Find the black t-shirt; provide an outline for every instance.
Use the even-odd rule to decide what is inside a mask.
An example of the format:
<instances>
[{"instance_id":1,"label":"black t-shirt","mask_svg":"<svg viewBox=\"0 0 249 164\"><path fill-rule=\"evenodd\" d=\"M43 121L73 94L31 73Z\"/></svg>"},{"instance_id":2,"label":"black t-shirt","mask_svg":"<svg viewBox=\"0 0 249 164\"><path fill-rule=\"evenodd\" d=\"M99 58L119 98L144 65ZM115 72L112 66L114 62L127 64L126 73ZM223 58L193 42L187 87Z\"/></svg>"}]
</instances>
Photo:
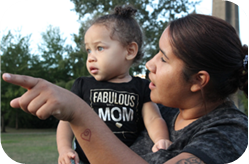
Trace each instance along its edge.
<instances>
[{"instance_id":1,"label":"black t-shirt","mask_svg":"<svg viewBox=\"0 0 249 164\"><path fill-rule=\"evenodd\" d=\"M107 125L119 139L123 142L128 146L132 145L140 133L144 128L142 116L142 108L144 103L151 101L150 96L149 81L138 77L132 77L132 81L125 83L114 83L102 81L97 81L92 77L80 77L75 81L71 91L77 95L90 105L91 107ZM84 159L84 154L79 145L76 139L75 141L76 145L76 151L79 155L81 160L86 162Z\"/></svg>"},{"instance_id":2,"label":"black t-shirt","mask_svg":"<svg viewBox=\"0 0 249 164\"><path fill-rule=\"evenodd\" d=\"M173 143L167 150L159 150L158 152L154 153L151 152L151 148L153 144L145 129L140 136L137 140L131 147L133 150L141 156L148 162L152 164L161 164L178 155L183 152L187 152L192 154L196 156L201 159L204 163L209 164L220 164L229 163L234 161L240 157L245 151L247 147L248 141L248 117L237 109L231 101L226 101L226 102L213 111L193 122L184 128L175 132L174 128L174 124L179 111L178 109L160 106L161 113L166 122L168 126L169 131L170 139Z\"/></svg>"}]
</instances>

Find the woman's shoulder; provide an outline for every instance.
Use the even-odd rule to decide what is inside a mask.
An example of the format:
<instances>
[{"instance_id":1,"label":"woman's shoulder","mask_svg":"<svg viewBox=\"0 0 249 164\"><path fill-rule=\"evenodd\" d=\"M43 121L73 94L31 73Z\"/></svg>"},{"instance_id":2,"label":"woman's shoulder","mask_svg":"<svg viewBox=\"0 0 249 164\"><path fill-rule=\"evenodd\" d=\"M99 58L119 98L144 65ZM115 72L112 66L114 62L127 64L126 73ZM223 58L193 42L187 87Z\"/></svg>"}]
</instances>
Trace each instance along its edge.
<instances>
[{"instance_id":1,"label":"woman's shoulder","mask_svg":"<svg viewBox=\"0 0 249 164\"><path fill-rule=\"evenodd\" d=\"M247 127L248 117L248 116L241 111L236 107L232 101L228 100L223 103L223 104L218 107L213 111L209 113L204 117L202 119L206 120L208 119L212 120L210 122L214 123L215 122L229 122L229 126L232 120L241 124L245 124Z\"/></svg>"},{"instance_id":2,"label":"woman's shoulder","mask_svg":"<svg viewBox=\"0 0 249 164\"><path fill-rule=\"evenodd\" d=\"M231 162L237 159L244 153L248 143L248 117L244 113L237 109L235 105L231 102L226 102L220 106L215 110L209 113L205 116L199 119L188 129L191 134L191 138L188 145L184 149L185 152L191 153L197 156L201 152L205 155L202 159L200 155L200 157L203 161L208 158L207 156L211 157L215 161L221 161L217 163L226 163Z\"/></svg>"},{"instance_id":3,"label":"woman's shoulder","mask_svg":"<svg viewBox=\"0 0 249 164\"><path fill-rule=\"evenodd\" d=\"M236 107L233 103L234 102L226 102L221 105L211 112L200 118L188 126L190 127L186 128L190 130L194 133L199 133L216 132L219 134L223 133L221 134L228 136L230 136L230 133L238 133L238 134L247 136L248 124L248 117ZM230 139L234 138L230 137Z\"/></svg>"},{"instance_id":4,"label":"woman's shoulder","mask_svg":"<svg viewBox=\"0 0 249 164\"><path fill-rule=\"evenodd\" d=\"M174 141L176 146L183 145L182 152L187 152L192 154L198 157L204 161L204 162L209 163L208 161L215 161L218 163L226 163L231 162L239 158L244 152L247 146L248 134L248 117L242 112L230 101L224 103L211 112L193 122L189 125L183 129L174 133L176 136Z\"/></svg>"}]
</instances>

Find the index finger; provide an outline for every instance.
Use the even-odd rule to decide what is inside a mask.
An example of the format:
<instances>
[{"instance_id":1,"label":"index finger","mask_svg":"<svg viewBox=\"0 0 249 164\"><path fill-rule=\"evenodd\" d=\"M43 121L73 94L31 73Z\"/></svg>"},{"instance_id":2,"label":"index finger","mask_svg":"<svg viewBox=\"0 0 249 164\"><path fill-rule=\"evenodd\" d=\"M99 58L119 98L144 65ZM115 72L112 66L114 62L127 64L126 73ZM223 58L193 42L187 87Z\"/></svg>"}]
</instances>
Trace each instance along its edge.
<instances>
[{"instance_id":1,"label":"index finger","mask_svg":"<svg viewBox=\"0 0 249 164\"><path fill-rule=\"evenodd\" d=\"M4 73L2 76L3 80L9 83L13 83L12 84L20 86L24 88L29 89L33 88L38 82L38 79L30 76L22 75L12 74L8 73Z\"/></svg>"}]
</instances>

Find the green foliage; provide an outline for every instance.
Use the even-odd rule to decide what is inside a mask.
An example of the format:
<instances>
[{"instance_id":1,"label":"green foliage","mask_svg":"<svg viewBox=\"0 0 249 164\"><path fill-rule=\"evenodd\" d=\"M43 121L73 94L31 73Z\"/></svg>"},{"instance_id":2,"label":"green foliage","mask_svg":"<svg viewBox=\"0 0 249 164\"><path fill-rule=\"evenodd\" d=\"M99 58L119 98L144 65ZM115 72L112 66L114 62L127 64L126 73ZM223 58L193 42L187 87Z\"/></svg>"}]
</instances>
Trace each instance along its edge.
<instances>
[{"instance_id":1,"label":"green foliage","mask_svg":"<svg viewBox=\"0 0 249 164\"><path fill-rule=\"evenodd\" d=\"M41 57L41 61L40 61L42 69L43 72L41 72L42 78L46 79L51 82L55 83L62 80L64 81L68 81L71 77L69 73L70 67L70 66L65 59L69 54L72 50L70 49L72 49L69 45L65 45L66 38L63 38L59 28L57 27L53 27L50 25L45 32L42 33L42 41L38 48Z\"/></svg>"},{"instance_id":2,"label":"green foliage","mask_svg":"<svg viewBox=\"0 0 249 164\"><path fill-rule=\"evenodd\" d=\"M30 71L29 70L31 67L31 56L29 46L29 42L30 36L23 37L20 35L15 35L15 36L9 31L7 35L3 36L1 40L1 51L0 49L1 57L1 72L9 72L19 74L23 74L32 75ZM1 114L3 118L16 120L19 116L23 116L25 113L19 110L15 110L11 109L9 103L14 97L18 97L22 95L25 91L24 89L17 86L6 83L1 79L1 99L2 97L1 106Z\"/></svg>"},{"instance_id":3,"label":"green foliage","mask_svg":"<svg viewBox=\"0 0 249 164\"><path fill-rule=\"evenodd\" d=\"M1 38L1 48L0 52L1 56L1 72L7 72L17 74L22 74L29 75L46 79L54 83L58 82L62 82L66 83L61 87L65 87L65 86L68 81L72 80L69 72L70 68L67 62L63 56L70 56L67 54L72 51L69 47L64 45L65 39L61 38L60 32L58 28L52 28L52 26L49 26L46 32L42 34L43 41L40 47L40 54L31 54L29 41L31 35L25 36L24 37L19 34L12 34L10 30L6 35ZM19 109L12 109L9 104L12 99L21 96L26 90L18 86L17 86L4 82L1 77L1 114L6 124L12 127L21 128L36 128L38 127L43 128L56 127L58 122L55 118L51 117L45 121L40 120L36 117L26 113Z\"/></svg>"},{"instance_id":4,"label":"green foliage","mask_svg":"<svg viewBox=\"0 0 249 164\"><path fill-rule=\"evenodd\" d=\"M239 101L242 106L241 108L245 111L244 112L248 117L248 99L245 95L245 94L241 92L240 91L238 95L239 97Z\"/></svg>"},{"instance_id":5,"label":"green foliage","mask_svg":"<svg viewBox=\"0 0 249 164\"><path fill-rule=\"evenodd\" d=\"M76 44L76 46L73 52L69 54L69 58L68 60L71 66L72 76L75 78L82 76L88 76L90 75L88 71L86 66L87 54L83 45L84 37L84 35L89 26L90 19L86 19L83 23L82 21L81 27L80 27L78 35L74 34L73 37L74 41Z\"/></svg>"},{"instance_id":6,"label":"green foliage","mask_svg":"<svg viewBox=\"0 0 249 164\"><path fill-rule=\"evenodd\" d=\"M14 35L10 31L1 38L1 47L0 51L1 57L1 72L7 72L17 74L24 74L42 78L47 80L69 90L70 90L75 79L80 76L88 76L89 74L86 68L86 63L87 54L82 49L81 44L82 36L73 36L77 47L73 49L72 46L65 44L65 38L63 38L59 28L50 25L45 32L42 33L42 40L39 45L38 54L31 54L30 47L30 43L29 43L31 35L25 36L21 36L19 33ZM36 117L26 113L21 110L13 109L10 107L9 102L14 98L21 96L26 90L20 87L4 82L1 77L1 92L2 96L1 107L1 114L4 121L8 126L19 128L47 128L56 127L58 122L55 118L51 117L46 120L40 120Z\"/></svg>"}]
</instances>

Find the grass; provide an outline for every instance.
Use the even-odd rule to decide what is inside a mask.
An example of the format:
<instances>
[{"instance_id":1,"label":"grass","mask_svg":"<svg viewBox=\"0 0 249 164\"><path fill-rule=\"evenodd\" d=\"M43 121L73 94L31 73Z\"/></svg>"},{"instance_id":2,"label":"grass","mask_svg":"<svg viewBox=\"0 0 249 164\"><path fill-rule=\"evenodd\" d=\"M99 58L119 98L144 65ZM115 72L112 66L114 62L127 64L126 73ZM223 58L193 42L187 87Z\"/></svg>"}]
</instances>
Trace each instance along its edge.
<instances>
[{"instance_id":1,"label":"grass","mask_svg":"<svg viewBox=\"0 0 249 164\"><path fill-rule=\"evenodd\" d=\"M6 129L7 133L1 133L1 141L2 147L5 152L9 157L17 162L21 163L30 164L57 164L58 162L58 155L56 143L56 134L55 129L44 129L40 130L34 129L23 129L17 130L8 128Z\"/></svg>"}]
</instances>

